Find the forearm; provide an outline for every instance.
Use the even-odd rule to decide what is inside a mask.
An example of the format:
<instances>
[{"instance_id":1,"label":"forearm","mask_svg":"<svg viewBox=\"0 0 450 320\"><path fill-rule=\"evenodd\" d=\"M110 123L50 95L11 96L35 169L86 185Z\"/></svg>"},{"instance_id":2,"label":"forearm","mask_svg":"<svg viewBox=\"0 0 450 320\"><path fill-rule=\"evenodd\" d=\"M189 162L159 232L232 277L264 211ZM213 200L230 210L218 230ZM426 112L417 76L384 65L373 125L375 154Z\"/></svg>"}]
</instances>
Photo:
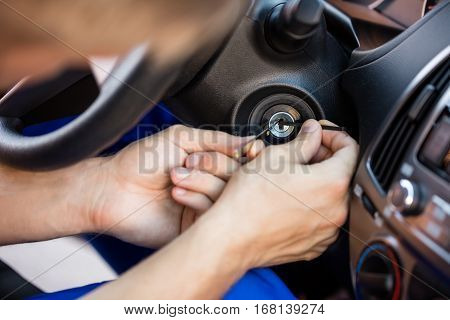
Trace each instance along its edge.
<instances>
[{"instance_id":1,"label":"forearm","mask_svg":"<svg viewBox=\"0 0 450 320\"><path fill-rule=\"evenodd\" d=\"M2 166L0 168L0 245L25 242L44 240L75 234L92 231L88 214L89 204L88 198L95 184L95 179L101 159L91 159L65 169L41 173L25 172Z\"/></svg>"},{"instance_id":2,"label":"forearm","mask_svg":"<svg viewBox=\"0 0 450 320\"><path fill-rule=\"evenodd\" d=\"M247 262L235 245L231 243L231 237L227 237L220 231L221 226L211 220L210 222L205 215L184 233L171 243L126 273L117 280L101 287L86 297L88 299L220 299L233 284L244 274L248 267Z\"/></svg>"}]
</instances>

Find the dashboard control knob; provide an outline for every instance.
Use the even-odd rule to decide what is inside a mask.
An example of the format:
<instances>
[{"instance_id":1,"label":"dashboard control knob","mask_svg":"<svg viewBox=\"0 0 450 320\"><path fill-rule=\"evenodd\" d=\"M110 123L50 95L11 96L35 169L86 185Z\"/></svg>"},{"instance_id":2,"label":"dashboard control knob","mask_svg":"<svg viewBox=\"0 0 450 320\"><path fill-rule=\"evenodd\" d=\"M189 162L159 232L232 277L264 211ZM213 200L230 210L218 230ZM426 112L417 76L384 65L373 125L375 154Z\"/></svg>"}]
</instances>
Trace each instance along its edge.
<instances>
[{"instance_id":1,"label":"dashboard control knob","mask_svg":"<svg viewBox=\"0 0 450 320\"><path fill-rule=\"evenodd\" d=\"M377 242L371 244L362 252L355 269L356 275L355 291L357 299L391 299L396 300L401 298L401 270L400 263L394 250L389 246L383 243Z\"/></svg>"},{"instance_id":2,"label":"dashboard control knob","mask_svg":"<svg viewBox=\"0 0 450 320\"><path fill-rule=\"evenodd\" d=\"M388 202L392 204L397 210L403 214L417 214L420 210L420 191L418 186L414 183L407 179L399 179L391 188L388 194Z\"/></svg>"},{"instance_id":3,"label":"dashboard control knob","mask_svg":"<svg viewBox=\"0 0 450 320\"><path fill-rule=\"evenodd\" d=\"M269 43L275 50L286 53L290 53L298 51L303 48L307 41L317 30L321 20L324 6L321 0L290 0L283 4L279 5L275 7L270 15L266 25L266 38Z\"/></svg>"}]
</instances>

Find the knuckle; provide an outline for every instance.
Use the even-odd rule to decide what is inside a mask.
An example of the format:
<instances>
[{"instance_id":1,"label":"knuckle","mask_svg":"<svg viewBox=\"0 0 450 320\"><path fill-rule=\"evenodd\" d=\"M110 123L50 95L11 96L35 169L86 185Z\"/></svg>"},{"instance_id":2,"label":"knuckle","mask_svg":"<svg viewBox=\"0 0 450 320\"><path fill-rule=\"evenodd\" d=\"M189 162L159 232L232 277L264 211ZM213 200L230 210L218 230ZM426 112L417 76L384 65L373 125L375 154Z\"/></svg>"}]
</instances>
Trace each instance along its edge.
<instances>
[{"instance_id":1,"label":"knuckle","mask_svg":"<svg viewBox=\"0 0 450 320\"><path fill-rule=\"evenodd\" d=\"M342 206L337 210L332 219L332 220L335 224L336 225L340 227L346 223L348 210L347 206Z\"/></svg>"},{"instance_id":2,"label":"knuckle","mask_svg":"<svg viewBox=\"0 0 450 320\"><path fill-rule=\"evenodd\" d=\"M342 174L339 175L333 179L333 181L331 185L334 194L339 198L340 198L347 194L350 182L350 179L346 176Z\"/></svg>"},{"instance_id":3,"label":"knuckle","mask_svg":"<svg viewBox=\"0 0 450 320\"><path fill-rule=\"evenodd\" d=\"M311 261L313 259L311 254L307 253L309 254L305 254L304 259L306 261Z\"/></svg>"},{"instance_id":4,"label":"knuckle","mask_svg":"<svg viewBox=\"0 0 450 320\"><path fill-rule=\"evenodd\" d=\"M190 135L190 130L192 130L192 129L184 125L178 124L176 124L168 128L168 135L169 139L179 140L188 139Z\"/></svg>"},{"instance_id":5,"label":"knuckle","mask_svg":"<svg viewBox=\"0 0 450 320\"><path fill-rule=\"evenodd\" d=\"M304 257L304 260L307 261L311 261L318 257L319 255L320 257L320 253L312 251L307 253L306 253Z\"/></svg>"},{"instance_id":6,"label":"knuckle","mask_svg":"<svg viewBox=\"0 0 450 320\"><path fill-rule=\"evenodd\" d=\"M170 126L168 129L169 132L172 133L179 132L187 129L187 127L181 124L177 124Z\"/></svg>"},{"instance_id":7,"label":"knuckle","mask_svg":"<svg viewBox=\"0 0 450 320\"><path fill-rule=\"evenodd\" d=\"M339 232L336 232L334 236L331 238L330 243L331 244L336 242L339 236Z\"/></svg>"}]
</instances>

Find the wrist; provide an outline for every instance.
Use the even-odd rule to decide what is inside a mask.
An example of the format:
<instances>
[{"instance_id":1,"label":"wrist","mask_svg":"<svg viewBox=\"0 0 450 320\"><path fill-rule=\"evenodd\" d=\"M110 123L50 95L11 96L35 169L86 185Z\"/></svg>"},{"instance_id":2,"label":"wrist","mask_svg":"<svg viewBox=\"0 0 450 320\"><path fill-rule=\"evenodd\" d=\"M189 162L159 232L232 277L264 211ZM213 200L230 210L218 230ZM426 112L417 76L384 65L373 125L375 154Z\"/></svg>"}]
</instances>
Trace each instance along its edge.
<instances>
[{"instance_id":1,"label":"wrist","mask_svg":"<svg viewBox=\"0 0 450 320\"><path fill-rule=\"evenodd\" d=\"M45 197L50 199L47 206L47 214L45 218L49 220L50 230L53 226L57 237L67 236L95 232L96 228L91 212L94 207L103 184L103 166L104 158L92 158L80 162L72 166L62 169L50 172L40 173L40 178L33 187L40 193L42 193L42 189L46 188ZM44 185L41 190L38 185Z\"/></svg>"},{"instance_id":2,"label":"wrist","mask_svg":"<svg viewBox=\"0 0 450 320\"><path fill-rule=\"evenodd\" d=\"M74 166L68 169L67 176L72 177L71 181L66 185L65 200L65 209L73 219L73 227L71 231L74 234L99 232L102 228L95 214L98 209L99 204L102 200L102 194L104 193L107 180L107 166L108 158L97 157L85 160Z\"/></svg>"},{"instance_id":3,"label":"wrist","mask_svg":"<svg viewBox=\"0 0 450 320\"><path fill-rule=\"evenodd\" d=\"M220 208L216 207L213 207L192 226L201 229L199 233L207 247L213 250L214 254L224 258L223 264L229 269L228 272L232 272L238 274L243 274L250 269L254 267L252 261L251 247L240 235L236 233L236 227L228 217L228 215L219 212Z\"/></svg>"},{"instance_id":4,"label":"wrist","mask_svg":"<svg viewBox=\"0 0 450 320\"><path fill-rule=\"evenodd\" d=\"M169 292L159 291L159 298L164 297L179 299L220 299L226 291L243 276L249 268L240 246L236 246L233 240L223 231L225 231L214 217L209 216L209 212L204 215L184 233L152 257L154 262L159 259L164 259L176 261L181 259L183 266L182 270L178 270L177 275L170 271L172 281L178 285L178 289L174 297L173 289ZM178 284L185 282L190 277L196 278L196 286L183 285ZM152 264L152 258L147 263ZM148 265L144 269L146 270L150 269ZM168 267L164 267L165 273Z\"/></svg>"}]
</instances>

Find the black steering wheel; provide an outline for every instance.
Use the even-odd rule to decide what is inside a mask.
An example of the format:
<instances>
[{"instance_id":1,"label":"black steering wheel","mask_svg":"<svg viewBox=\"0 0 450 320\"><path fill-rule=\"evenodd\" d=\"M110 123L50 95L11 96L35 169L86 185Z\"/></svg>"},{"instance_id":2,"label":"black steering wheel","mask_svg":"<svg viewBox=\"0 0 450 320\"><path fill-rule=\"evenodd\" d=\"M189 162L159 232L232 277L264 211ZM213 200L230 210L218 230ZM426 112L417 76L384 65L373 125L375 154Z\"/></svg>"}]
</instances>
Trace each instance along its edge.
<instances>
[{"instance_id":1,"label":"black steering wheel","mask_svg":"<svg viewBox=\"0 0 450 320\"><path fill-rule=\"evenodd\" d=\"M130 52L115 68L106 80L97 98L88 109L71 122L59 129L50 133L34 137L25 136L20 132L23 126L21 118L32 110L36 106L28 105L14 105L14 108L0 108L0 159L5 163L14 167L30 170L50 170L70 165L95 154L112 143L128 130L151 108L159 101L176 76L178 68L174 66L161 67L153 63L145 45L141 45Z\"/></svg>"},{"instance_id":2,"label":"black steering wheel","mask_svg":"<svg viewBox=\"0 0 450 320\"><path fill-rule=\"evenodd\" d=\"M192 39L187 48L177 48L182 52L177 57L164 62L146 45L141 45L135 48L119 62L103 84L97 97L86 110L68 124L52 132L38 136L25 136L22 132L26 124L27 116L39 110L36 103L26 99L18 99L14 89L7 93L0 101L0 162L16 168L35 171L52 170L71 165L85 158L93 156L113 143L136 124L153 106L157 104L168 90L179 87L181 82L186 84L186 73L195 74L207 61L223 42L223 40L243 14L247 6L246 2L235 0L227 4L221 21L216 24L221 26L210 30L216 30L215 34L210 33L202 38ZM188 64L194 55L203 57ZM216 23L209 12L210 16L205 21Z\"/></svg>"}]
</instances>

